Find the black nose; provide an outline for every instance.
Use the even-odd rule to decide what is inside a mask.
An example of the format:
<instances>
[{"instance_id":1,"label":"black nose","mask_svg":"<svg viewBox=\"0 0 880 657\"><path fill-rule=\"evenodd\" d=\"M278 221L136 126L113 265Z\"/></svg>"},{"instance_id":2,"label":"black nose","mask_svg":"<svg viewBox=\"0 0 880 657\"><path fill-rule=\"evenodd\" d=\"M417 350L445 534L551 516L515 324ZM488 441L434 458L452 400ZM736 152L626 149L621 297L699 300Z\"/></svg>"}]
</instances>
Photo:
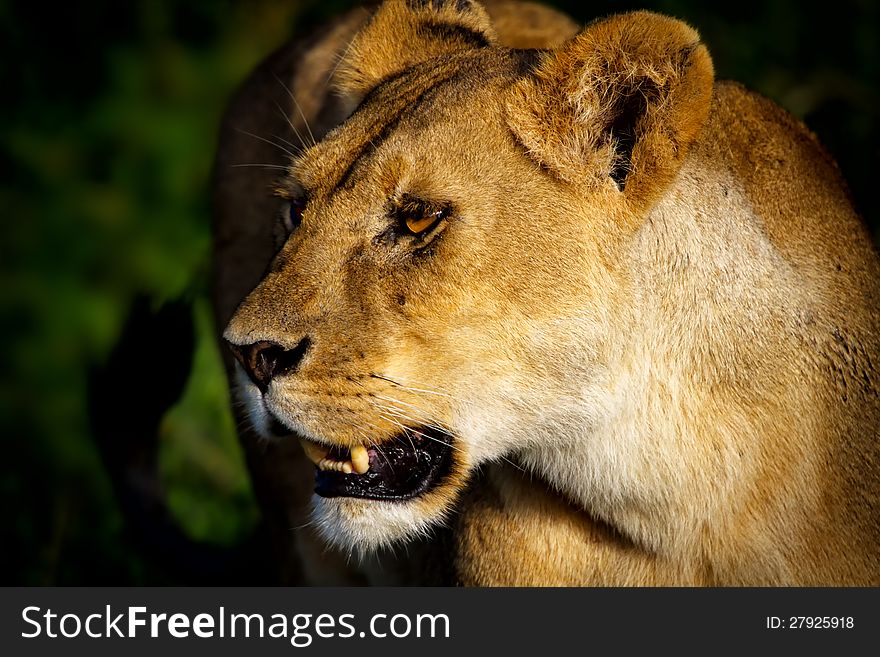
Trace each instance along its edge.
<instances>
[{"instance_id":1,"label":"black nose","mask_svg":"<svg viewBox=\"0 0 880 657\"><path fill-rule=\"evenodd\" d=\"M237 345L228 343L231 350L236 359L242 366L252 381L264 392L274 376L292 373L296 370L311 344L309 337L304 337L293 349L287 349L279 344L269 341L261 341L247 345Z\"/></svg>"}]
</instances>

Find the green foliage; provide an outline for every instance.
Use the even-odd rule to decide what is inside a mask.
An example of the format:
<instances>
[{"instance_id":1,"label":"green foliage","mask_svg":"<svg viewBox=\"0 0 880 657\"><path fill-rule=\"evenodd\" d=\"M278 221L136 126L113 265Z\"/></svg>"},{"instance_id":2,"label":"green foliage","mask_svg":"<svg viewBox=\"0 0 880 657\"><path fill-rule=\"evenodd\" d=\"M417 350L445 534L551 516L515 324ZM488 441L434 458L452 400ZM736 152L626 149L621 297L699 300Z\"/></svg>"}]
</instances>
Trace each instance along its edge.
<instances>
[{"instance_id":1,"label":"green foliage","mask_svg":"<svg viewBox=\"0 0 880 657\"><path fill-rule=\"evenodd\" d=\"M5 211L0 253L4 374L0 389L0 413L6 458L0 481L0 492L8 506L3 541L13 553L7 580L26 583L135 582L153 576L125 544L117 508L90 435L85 401L87 368L102 361L114 343L134 294L144 292L159 302L185 294L196 301L197 348L193 374L183 401L163 420L160 465L172 510L194 538L229 544L245 536L255 524L256 512L236 438L207 298L207 270L210 254L208 181L220 116L228 94L256 62L287 37L298 8L295 2L183 3L147 0L137 3L94 3L43 16L25 5L0 10L0 24L13 66L5 86L15 90L3 111L1 204Z\"/></svg>"}]
</instances>

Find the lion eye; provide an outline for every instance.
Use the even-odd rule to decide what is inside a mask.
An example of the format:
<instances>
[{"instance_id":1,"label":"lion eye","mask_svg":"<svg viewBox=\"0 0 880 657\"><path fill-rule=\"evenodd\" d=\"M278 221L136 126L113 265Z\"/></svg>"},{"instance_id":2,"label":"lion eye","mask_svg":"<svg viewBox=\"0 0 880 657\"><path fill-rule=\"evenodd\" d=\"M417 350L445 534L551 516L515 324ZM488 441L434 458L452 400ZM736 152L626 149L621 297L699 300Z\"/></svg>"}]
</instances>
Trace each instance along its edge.
<instances>
[{"instance_id":1,"label":"lion eye","mask_svg":"<svg viewBox=\"0 0 880 657\"><path fill-rule=\"evenodd\" d=\"M444 209L437 210L405 217L405 224L408 231L414 235L419 235L424 233L432 228L445 218L448 214L448 210Z\"/></svg>"},{"instance_id":2,"label":"lion eye","mask_svg":"<svg viewBox=\"0 0 880 657\"><path fill-rule=\"evenodd\" d=\"M289 233L295 229L301 224L306 205L305 199L301 198L295 198L290 200L288 208L283 217L284 225L286 232Z\"/></svg>"}]
</instances>

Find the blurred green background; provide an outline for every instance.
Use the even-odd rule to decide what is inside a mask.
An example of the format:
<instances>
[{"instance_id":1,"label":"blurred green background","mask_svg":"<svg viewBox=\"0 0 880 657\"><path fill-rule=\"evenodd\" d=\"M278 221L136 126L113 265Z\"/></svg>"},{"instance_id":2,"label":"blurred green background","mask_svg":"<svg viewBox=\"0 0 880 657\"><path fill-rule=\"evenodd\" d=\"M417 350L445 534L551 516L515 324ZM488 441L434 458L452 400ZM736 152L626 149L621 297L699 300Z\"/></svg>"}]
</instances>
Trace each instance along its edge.
<instances>
[{"instance_id":1,"label":"blurred green background","mask_svg":"<svg viewBox=\"0 0 880 657\"><path fill-rule=\"evenodd\" d=\"M288 0L142 0L122 3L104 0L47 7L37 2L0 2L0 40L3 50L0 137L0 203L3 213L0 241L0 409L3 584L127 584L174 583L125 535L122 516L92 439L85 400L88 369L103 362L116 340L135 295L146 294L155 304L182 297L192 303L197 341L193 372L182 399L161 422L160 471L174 517L191 538L217 545L234 545L252 532L259 518L237 442L208 299L210 249L208 181L221 111L234 88L257 62L299 30L354 3L343 0L304 1ZM640 3L553 2L582 21L624 9L651 8L686 19L700 30L713 55L719 77L734 78L769 96L805 120L836 157L876 238L878 202L874 190L880 144L878 10L873 0L808 3L794 1L715 3L672 0Z\"/></svg>"}]
</instances>

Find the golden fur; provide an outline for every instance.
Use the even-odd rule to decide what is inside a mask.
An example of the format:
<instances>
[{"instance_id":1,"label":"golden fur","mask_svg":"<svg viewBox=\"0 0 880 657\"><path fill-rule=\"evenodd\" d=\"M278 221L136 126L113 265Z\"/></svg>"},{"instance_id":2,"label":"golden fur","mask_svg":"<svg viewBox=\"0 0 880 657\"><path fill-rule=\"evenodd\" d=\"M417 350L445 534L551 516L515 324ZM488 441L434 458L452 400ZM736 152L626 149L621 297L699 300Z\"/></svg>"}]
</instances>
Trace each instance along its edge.
<instances>
[{"instance_id":1,"label":"golden fur","mask_svg":"<svg viewBox=\"0 0 880 657\"><path fill-rule=\"evenodd\" d=\"M267 340L291 349L307 336L312 343L296 373L274 378L264 395L240 373L236 380L256 433L267 434L273 417L296 434L328 445L383 444L405 426L428 422L450 428L456 439L453 471L438 487L409 502L379 502L353 498L315 499L314 521L324 539L347 550L365 551L414 539L445 520L452 533L445 559L456 582L478 585L565 584L880 584L880 371L880 265L835 166L808 131L778 107L732 83L715 83L710 56L693 28L670 18L640 11L597 21L576 35L567 18L525 3L480 4L467 0L387 0L375 14L352 13L294 58L332 76L335 96L321 93L315 73L286 72L303 115L324 137L293 158L277 190L282 197L308 199L303 219L231 319L224 336L236 346ZM225 321L271 255L265 217L258 228L235 216L260 189L227 191L218 173L218 317ZM452 209L426 245L388 232L389 217L412 197ZM309 481L277 485L281 471L267 487L294 489L263 497L300 520ZM307 537L293 552L313 550ZM252 456L258 475L269 467Z\"/></svg>"}]
</instances>

